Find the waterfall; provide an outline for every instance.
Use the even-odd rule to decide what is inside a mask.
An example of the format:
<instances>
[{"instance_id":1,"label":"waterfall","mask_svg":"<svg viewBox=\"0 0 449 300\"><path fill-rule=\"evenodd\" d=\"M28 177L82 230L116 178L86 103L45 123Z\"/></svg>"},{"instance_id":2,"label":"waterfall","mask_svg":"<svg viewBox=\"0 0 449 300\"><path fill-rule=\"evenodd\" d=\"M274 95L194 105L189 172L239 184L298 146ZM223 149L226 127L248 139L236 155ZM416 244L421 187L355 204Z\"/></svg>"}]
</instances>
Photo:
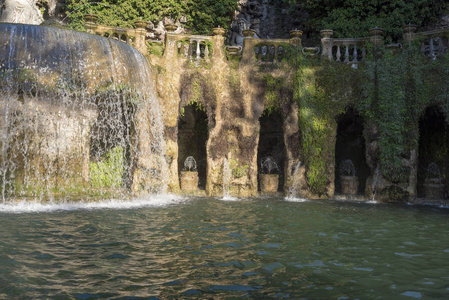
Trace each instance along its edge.
<instances>
[{"instance_id":1,"label":"waterfall","mask_svg":"<svg viewBox=\"0 0 449 300\"><path fill-rule=\"evenodd\" d=\"M223 161L223 199L226 200L230 200L234 199L229 195L229 188L231 180L231 170L226 158Z\"/></svg>"},{"instance_id":2,"label":"waterfall","mask_svg":"<svg viewBox=\"0 0 449 300\"><path fill-rule=\"evenodd\" d=\"M377 183L380 172L380 165L377 165L375 172L375 174L376 174L371 187L372 189L373 196L372 201L375 202L376 188Z\"/></svg>"},{"instance_id":3,"label":"waterfall","mask_svg":"<svg viewBox=\"0 0 449 300\"><path fill-rule=\"evenodd\" d=\"M301 163L300 161L296 164L295 169L293 176L293 182L289 189L289 192L287 197L286 198L286 199L291 201L294 200L294 201L301 200L301 201L306 199L297 198L297 194L298 195L300 191L299 186L299 174Z\"/></svg>"},{"instance_id":4,"label":"waterfall","mask_svg":"<svg viewBox=\"0 0 449 300\"><path fill-rule=\"evenodd\" d=\"M4 203L7 198L30 197L34 199L73 198L92 193L107 195L113 187L138 194L147 193L165 193L167 188L168 167L165 158L164 128L161 111L155 90L151 66L146 58L135 49L119 41L79 32L48 27L17 24L0 24L0 43L4 45L0 51L0 122L1 148L0 167L1 195Z\"/></svg>"}]
</instances>

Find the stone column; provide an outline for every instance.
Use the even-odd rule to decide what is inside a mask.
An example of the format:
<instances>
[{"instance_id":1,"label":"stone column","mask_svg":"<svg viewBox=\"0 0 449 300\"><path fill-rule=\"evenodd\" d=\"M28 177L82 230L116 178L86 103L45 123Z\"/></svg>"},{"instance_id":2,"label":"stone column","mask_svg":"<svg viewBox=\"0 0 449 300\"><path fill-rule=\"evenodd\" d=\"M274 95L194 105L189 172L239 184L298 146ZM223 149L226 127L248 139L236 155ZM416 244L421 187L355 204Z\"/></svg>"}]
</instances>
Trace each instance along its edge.
<instances>
[{"instance_id":1,"label":"stone column","mask_svg":"<svg viewBox=\"0 0 449 300\"><path fill-rule=\"evenodd\" d=\"M369 30L370 34L370 42L374 45L378 47L381 47L383 44L383 29L377 27Z\"/></svg>"},{"instance_id":2,"label":"stone column","mask_svg":"<svg viewBox=\"0 0 449 300\"><path fill-rule=\"evenodd\" d=\"M164 55L167 59L176 59L177 53L177 42L178 38L176 32L175 34L171 27L166 33L166 39Z\"/></svg>"},{"instance_id":3,"label":"stone column","mask_svg":"<svg viewBox=\"0 0 449 300\"><path fill-rule=\"evenodd\" d=\"M96 31L97 26L96 22L98 18L98 16L93 14L86 14L85 16L84 14L86 32L90 33L91 34L95 34L95 29Z\"/></svg>"},{"instance_id":4,"label":"stone column","mask_svg":"<svg viewBox=\"0 0 449 300\"><path fill-rule=\"evenodd\" d=\"M403 31L403 36L404 42L409 43L410 43L414 40L416 36L416 32L417 26L412 24L410 24L402 27Z\"/></svg>"},{"instance_id":5,"label":"stone column","mask_svg":"<svg viewBox=\"0 0 449 300\"><path fill-rule=\"evenodd\" d=\"M135 30L136 35L135 36L135 43L134 47L138 50L143 54L147 54L147 50L145 42L146 32L146 27L149 23L144 21L140 20L135 22L136 29Z\"/></svg>"},{"instance_id":6,"label":"stone column","mask_svg":"<svg viewBox=\"0 0 449 300\"><path fill-rule=\"evenodd\" d=\"M320 32L322 36L321 40L322 48L322 57L328 58L329 60L333 60L332 56L332 52L333 40L331 37L333 34L333 30L327 29L323 29L325 30L321 30Z\"/></svg>"},{"instance_id":7,"label":"stone column","mask_svg":"<svg viewBox=\"0 0 449 300\"><path fill-rule=\"evenodd\" d=\"M302 46L301 45L301 37L303 33L303 31L295 29L296 30L291 30L289 33L291 38L290 39L290 43L295 46L298 47ZM277 51L276 52L277 54Z\"/></svg>"},{"instance_id":8,"label":"stone column","mask_svg":"<svg viewBox=\"0 0 449 300\"><path fill-rule=\"evenodd\" d=\"M226 31L224 30L226 29L221 28L217 27L219 28L213 28L213 32L212 43L213 41L212 50L212 59L215 60L225 60L224 50L224 43L225 39L224 35Z\"/></svg>"},{"instance_id":9,"label":"stone column","mask_svg":"<svg viewBox=\"0 0 449 300\"><path fill-rule=\"evenodd\" d=\"M257 61L256 60L254 49L258 39L257 39L250 37L245 37L243 41L242 62L242 63L247 64L253 64Z\"/></svg>"}]
</instances>

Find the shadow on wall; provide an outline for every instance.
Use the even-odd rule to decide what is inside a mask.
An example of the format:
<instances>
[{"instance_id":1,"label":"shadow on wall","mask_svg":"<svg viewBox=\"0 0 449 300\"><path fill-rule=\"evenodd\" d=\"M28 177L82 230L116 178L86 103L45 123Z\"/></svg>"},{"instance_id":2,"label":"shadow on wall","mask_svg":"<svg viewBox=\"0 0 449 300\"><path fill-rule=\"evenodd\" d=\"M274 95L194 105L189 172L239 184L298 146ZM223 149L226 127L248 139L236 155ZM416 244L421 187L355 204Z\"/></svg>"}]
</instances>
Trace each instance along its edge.
<instances>
[{"instance_id":1,"label":"shadow on wall","mask_svg":"<svg viewBox=\"0 0 449 300\"><path fill-rule=\"evenodd\" d=\"M366 163L365 154L365 140L363 136L363 118L356 113L351 107L343 114L337 117L338 126L335 153L336 168L335 169L335 194L350 194L355 193L359 195L363 195L365 190L366 180L370 173L370 169ZM345 189L345 181L350 180L349 176L354 176L358 177L358 188L357 186L352 193Z\"/></svg>"}]
</instances>

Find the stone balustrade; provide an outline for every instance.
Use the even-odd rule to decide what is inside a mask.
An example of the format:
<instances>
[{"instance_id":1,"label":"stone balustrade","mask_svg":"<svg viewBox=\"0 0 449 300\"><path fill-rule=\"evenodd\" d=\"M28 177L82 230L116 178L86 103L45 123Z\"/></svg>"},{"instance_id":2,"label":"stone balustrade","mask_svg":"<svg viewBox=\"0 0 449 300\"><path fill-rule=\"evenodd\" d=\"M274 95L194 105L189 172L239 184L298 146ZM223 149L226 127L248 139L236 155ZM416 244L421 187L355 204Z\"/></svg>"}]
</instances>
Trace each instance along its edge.
<instances>
[{"instance_id":1,"label":"stone balustrade","mask_svg":"<svg viewBox=\"0 0 449 300\"><path fill-rule=\"evenodd\" d=\"M87 32L92 34L99 35L104 37L118 40L132 46L138 50L143 54L146 54L147 52L145 41L146 31L146 27L148 23L144 21L135 21L136 28L134 29L113 27L111 26L100 25L96 23L98 16L89 14L84 16L85 20L85 27Z\"/></svg>"},{"instance_id":2,"label":"stone balustrade","mask_svg":"<svg viewBox=\"0 0 449 300\"><path fill-rule=\"evenodd\" d=\"M366 59L366 49L365 45L366 43L366 39L360 38L343 38L341 39L333 39L326 44L323 43L323 50L322 55L331 61L335 61L350 64L356 64Z\"/></svg>"},{"instance_id":3,"label":"stone balustrade","mask_svg":"<svg viewBox=\"0 0 449 300\"><path fill-rule=\"evenodd\" d=\"M416 26L410 24L403 27L403 38L405 43L411 43L414 39L419 38L422 40L421 45L421 53L433 60L445 53L448 48L449 44L449 30L447 29L435 30L416 33Z\"/></svg>"},{"instance_id":4,"label":"stone balustrade","mask_svg":"<svg viewBox=\"0 0 449 300\"><path fill-rule=\"evenodd\" d=\"M176 44L178 51L178 55L185 58L189 59L192 61L198 61L202 59L209 63L211 56L211 49L210 49L212 41L212 36L188 35L179 35L178 40Z\"/></svg>"},{"instance_id":5,"label":"stone balustrade","mask_svg":"<svg viewBox=\"0 0 449 300\"><path fill-rule=\"evenodd\" d=\"M355 65L361 61L365 60L366 56L366 44L372 39L368 38L332 38L333 32L332 30L322 30L321 33L322 37L321 41L322 45L322 57L327 59L330 61L335 61ZM374 38L374 42L378 43L378 42L382 40L382 35Z\"/></svg>"},{"instance_id":6,"label":"stone balustrade","mask_svg":"<svg viewBox=\"0 0 449 300\"><path fill-rule=\"evenodd\" d=\"M366 59L366 47L369 43L375 47L384 47L383 29L373 27L370 31L370 38L332 38L334 31L327 29L321 31L321 57L327 60L349 64L356 68L358 64ZM245 35L243 42L243 47L228 47L228 52L235 56L242 52L241 62L245 64L279 63L285 56L287 46L291 45L301 49L301 30L291 30L291 39L264 39L254 38L254 32ZM201 61L209 63L211 59L214 37L219 37L218 41L223 47L225 28L213 28L213 36L175 34L176 26L167 25L167 40L165 46L181 57L197 63ZM147 21L135 21L136 29L131 29L100 25L96 23L98 16L85 14L85 25L87 32L121 41L134 47L142 53L147 55L147 50L145 42ZM433 60L444 53L449 48L449 29L436 30L416 33L417 26L409 24L403 27L403 40L404 44L410 43L419 37L421 41L421 52ZM402 44L389 44L385 47L397 49L401 48ZM311 48L303 48L302 53L306 49L312 49L315 56L320 50L318 46ZM215 50L224 51L221 47Z\"/></svg>"},{"instance_id":7,"label":"stone balustrade","mask_svg":"<svg viewBox=\"0 0 449 300\"><path fill-rule=\"evenodd\" d=\"M261 39L250 37L245 37L243 49L242 54L242 62L250 64L259 63L275 63L279 62L284 58L286 53L285 51L287 46L291 45L299 48L301 45L301 39L298 37L294 37L290 39Z\"/></svg>"},{"instance_id":8,"label":"stone balustrade","mask_svg":"<svg viewBox=\"0 0 449 300\"><path fill-rule=\"evenodd\" d=\"M257 63L273 63L281 61L285 55L285 49L286 41L282 40L275 40L263 39L265 40L260 40L258 44L254 46L255 59Z\"/></svg>"}]
</instances>

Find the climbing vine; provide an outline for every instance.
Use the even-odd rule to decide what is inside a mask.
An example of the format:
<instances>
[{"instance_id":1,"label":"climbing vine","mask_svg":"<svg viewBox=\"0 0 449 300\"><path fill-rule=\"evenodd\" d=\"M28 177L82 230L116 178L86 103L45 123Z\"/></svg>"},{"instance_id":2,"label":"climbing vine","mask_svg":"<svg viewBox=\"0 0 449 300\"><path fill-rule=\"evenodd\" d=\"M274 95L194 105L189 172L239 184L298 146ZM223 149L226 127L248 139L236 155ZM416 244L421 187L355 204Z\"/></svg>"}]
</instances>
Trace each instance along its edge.
<instances>
[{"instance_id":1,"label":"climbing vine","mask_svg":"<svg viewBox=\"0 0 449 300\"><path fill-rule=\"evenodd\" d=\"M422 40L418 40L406 47L400 55L394 55L386 49L382 49L382 56L366 62L364 72L365 77L364 84L365 96L358 104L359 110L363 112L365 116L376 123L379 127L379 136L378 141L380 153L380 162L383 175L392 182L406 182L408 177L408 170L401 160L409 156L410 150L417 148L419 140L418 121L426 107L433 105L439 105L448 117L447 102L447 70L449 66L448 55L438 58L438 62L433 62L420 51Z\"/></svg>"},{"instance_id":2,"label":"climbing vine","mask_svg":"<svg viewBox=\"0 0 449 300\"><path fill-rule=\"evenodd\" d=\"M134 21L141 19L155 23L155 25L165 17L172 19L174 21L182 20L186 28L197 34L209 34L213 27L220 26L223 28L228 28L231 21L232 15L237 8L237 0L211 1L213 0L188 0L184 1L170 0L101 0L97 1L77 0L66 0L64 9L71 27L77 30L84 30L84 24L83 15L90 13L98 15L98 23L117 27L134 28Z\"/></svg>"},{"instance_id":3,"label":"climbing vine","mask_svg":"<svg viewBox=\"0 0 449 300\"><path fill-rule=\"evenodd\" d=\"M300 67L296 73L296 86L295 97L299 105L299 120L302 133L302 140L303 162L306 167L306 177L311 191L318 195L326 194L331 175L328 166L332 165L335 155L336 117L344 111L346 107L357 99L359 95L357 71L345 64L338 64L327 62L319 62L298 56Z\"/></svg>"}]
</instances>

